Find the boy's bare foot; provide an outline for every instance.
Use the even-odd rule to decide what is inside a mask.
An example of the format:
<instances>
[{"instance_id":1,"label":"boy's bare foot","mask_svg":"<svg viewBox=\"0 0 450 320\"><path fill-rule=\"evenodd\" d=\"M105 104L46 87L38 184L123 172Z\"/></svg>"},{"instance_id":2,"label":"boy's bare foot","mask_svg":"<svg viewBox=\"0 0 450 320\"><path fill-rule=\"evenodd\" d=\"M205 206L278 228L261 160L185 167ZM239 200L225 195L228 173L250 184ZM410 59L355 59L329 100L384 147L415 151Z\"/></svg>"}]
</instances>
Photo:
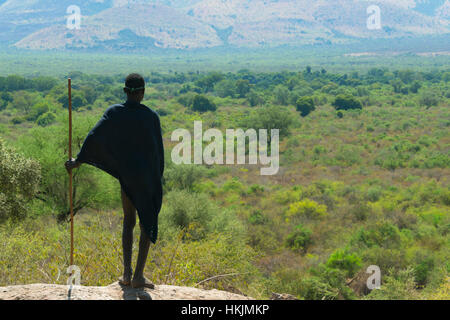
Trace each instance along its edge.
<instances>
[{"instance_id":1,"label":"boy's bare foot","mask_svg":"<svg viewBox=\"0 0 450 320\"><path fill-rule=\"evenodd\" d=\"M132 279L131 284L132 288L147 288L154 289L155 287L155 285L149 281L149 280L144 277L139 277L137 278L133 278L133 281Z\"/></svg>"},{"instance_id":2,"label":"boy's bare foot","mask_svg":"<svg viewBox=\"0 0 450 320\"><path fill-rule=\"evenodd\" d=\"M124 274L119 280L119 284L126 286L130 286L131 282L132 275L132 271L130 272L124 272Z\"/></svg>"}]
</instances>

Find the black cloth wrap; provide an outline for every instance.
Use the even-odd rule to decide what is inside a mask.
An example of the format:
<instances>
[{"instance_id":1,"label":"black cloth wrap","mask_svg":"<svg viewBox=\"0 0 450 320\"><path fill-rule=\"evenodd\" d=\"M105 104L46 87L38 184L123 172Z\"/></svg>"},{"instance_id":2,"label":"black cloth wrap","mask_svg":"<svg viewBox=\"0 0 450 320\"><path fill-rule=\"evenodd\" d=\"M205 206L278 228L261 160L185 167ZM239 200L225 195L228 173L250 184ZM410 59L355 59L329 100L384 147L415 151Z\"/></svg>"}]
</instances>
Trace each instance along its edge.
<instances>
[{"instance_id":1,"label":"black cloth wrap","mask_svg":"<svg viewBox=\"0 0 450 320\"><path fill-rule=\"evenodd\" d=\"M122 188L137 210L141 225L152 242L156 243L158 232L158 217L162 203L162 178L164 170L164 150L159 116L152 110L144 105L131 101L125 103L110 106L99 121L87 136L77 157L77 161L94 166L108 173L119 180Z\"/></svg>"}]
</instances>

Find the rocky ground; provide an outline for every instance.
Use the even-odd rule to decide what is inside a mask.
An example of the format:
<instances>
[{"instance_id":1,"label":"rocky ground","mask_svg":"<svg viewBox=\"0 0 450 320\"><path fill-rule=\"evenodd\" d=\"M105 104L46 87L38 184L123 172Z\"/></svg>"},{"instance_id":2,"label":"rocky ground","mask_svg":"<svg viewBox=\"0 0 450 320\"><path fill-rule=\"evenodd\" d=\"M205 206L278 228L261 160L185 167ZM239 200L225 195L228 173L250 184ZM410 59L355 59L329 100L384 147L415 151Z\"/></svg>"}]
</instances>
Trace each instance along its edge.
<instances>
[{"instance_id":1,"label":"rocky ground","mask_svg":"<svg viewBox=\"0 0 450 320\"><path fill-rule=\"evenodd\" d=\"M0 300L252 300L252 298L219 290L204 290L195 288L163 285L156 285L154 289L134 289L130 287L122 286L117 282L105 287L95 287L56 285L48 284L37 284L0 287Z\"/></svg>"}]
</instances>

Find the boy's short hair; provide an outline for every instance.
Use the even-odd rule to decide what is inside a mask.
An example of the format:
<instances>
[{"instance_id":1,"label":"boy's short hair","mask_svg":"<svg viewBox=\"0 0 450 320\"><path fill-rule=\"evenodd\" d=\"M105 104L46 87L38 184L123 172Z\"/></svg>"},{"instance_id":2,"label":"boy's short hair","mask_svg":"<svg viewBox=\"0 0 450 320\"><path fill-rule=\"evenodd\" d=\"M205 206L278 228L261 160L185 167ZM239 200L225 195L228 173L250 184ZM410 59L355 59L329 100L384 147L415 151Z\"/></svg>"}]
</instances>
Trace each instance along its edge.
<instances>
[{"instance_id":1,"label":"boy's short hair","mask_svg":"<svg viewBox=\"0 0 450 320\"><path fill-rule=\"evenodd\" d=\"M125 84L125 89L126 93L131 94L135 94L145 89L145 81L143 77L139 74L135 73L132 73L126 77Z\"/></svg>"}]
</instances>

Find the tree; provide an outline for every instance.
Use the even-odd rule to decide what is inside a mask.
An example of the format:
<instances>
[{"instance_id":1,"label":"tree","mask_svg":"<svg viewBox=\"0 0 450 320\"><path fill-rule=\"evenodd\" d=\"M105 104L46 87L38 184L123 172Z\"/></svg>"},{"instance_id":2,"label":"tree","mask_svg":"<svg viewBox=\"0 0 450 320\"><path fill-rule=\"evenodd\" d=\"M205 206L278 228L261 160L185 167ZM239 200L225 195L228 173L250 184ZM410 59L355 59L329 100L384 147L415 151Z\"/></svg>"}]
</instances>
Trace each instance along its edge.
<instances>
[{"instance_id":1,"label":"tree","mask_svg":"<svg viewBox=\"0 0 450 320\"><path fill-rule=\"evenodd\" d=\"M416 80L411 84L410 89L410 91L413 93L417 93L418 91L422 86L420 82Z\"/></svg>"},{"instance_id":2,"label":"tree","mask_svg":"<svg viewBox=\"0 0 450 320\"><path fill-rule=\"evenodd\" d=\"M379 79L383 77L385 75L386 71L386 70L379 68L372 68L368 71L368 75L375 78Z\"/></svg>"},{"instance_id":3,"label":"tree","mask_svg":"<svg viewBox=\"0 0 450 320\"><path fill-rule=\"evenodd\" d=\"M296 105L297 111L299 111L300 112L302 117L305 117L315 110L315 106L313 98L309 96L304 96L306 97L302 97L297 100Z\"/></svg>"},{"instance_id":4,"label":"tree","mask_svg":"<svg viewBox=\"0 0 450 320\"><path fill-rule=\"evenodd\" d=\"M445 72L442 77L442 80L445 82L450 82L450 72Z\"/></svg>"},{"instance_id":5,"label":"tree","mask_svg":"<svg viewBox=\"0 0 450 320\"><path fill-rule=\"evenodd\" d=\"M247 129L251 128L256 130L263 129L267 129L269 133L268 137L270 141L270 130L275 129L279 129L280 138L288 136L290 132L290 127L293 121L293 118L290 112L282 108L274 106L268 106L266 107L259 108L253 112L247 117L242 120L242 126Z\"/></svg>"},{"instance_id":6,"label":"tree","mask_svg":"<svg viewBox=\"0 0 450 320\"><path fill-rule=\"evenodd\" d=\"M79 89L83 92L83 96L85 97L88 104L93 104L97 98L99 94L97 90L90 86L84 86Z\"/></svg>"},{"instance_id":7,"label":"tree","mask_svg":"<svg viewBox=\"0 0 450 320\"><path fill-rule=\"evenodd\" d=\"M17 75L11 75L6 77L5 82L5 88L2 88L8 91L12 91L25 90L31 88L31 81Z\"/></svg>"},{"instance_id":8,"label":"tree","mask_svg":"<svg viewBox=\"0 0 450 320\"><path fill-rule=\"evenodd\" d=\"M395 93L401 93L401 91L403 86L403 82L401 80L397 79L395 80L393 80L389 83L391 84L393 88Z\"/></svg>"},{"instance_id":9,"label":"tree","mask_svg":"<svg viewBox=\"0 0 450 320\"><path fill-rule=\"evenodd\" d=\"M227 80L222 80L215 84L214 89L214 90L219 96L223 98L228 97L234 97L234 96L236 92L236 85L234 81L225 79Z\"/></svg>"},{"instance_id":10,"label":"tree","mask_svg":"<svg viewBox=\"0 0 450 320\"><path fill-rule=\"evenodd\" d=\"M251 107L258 106L258 105L260 106L264 104L265 102L264 98L261 94L256 91L252 89L247 95L247 99Z\"/></svg>"},{"instance_id":11,"label":"tree","mask_svg":"<svg viewBox=\"0 0 450 320\"><path fill-rule=\"evenodd\" d=\"M312 244L312 238L311 240L312 233L313 232L309 229L300 224L295 227L295 231L288 235L285 242L288 247L294 250L300 250L304 252L306 252L307 248Z\"/></svg>"},{"instance_id":12,"label":"tree","mask_svg":"<svg viewBox=\"0 0 450 320\"><path fill-rule=\"evenodd\" d=\"M201 88L202 88L204 92L208 92L212 90L213 89L215 84L220 81L224 78L224 74L217 72L211 72L211 73L204 77L196 81L196 85Z\"/></svg>"},{"instance_id":13,"label":"tree","mask_svg":"<svg viewBox=\"0 0 450 320\"><path fill-rule=\"evenodd\" d=\"M72 99L72 106L74 109L75 110L83 106L87 105L87 101L81 93L75 93Z\"/></svg>"},{"instance_id":14,"label":"tree","mask_svg":"<svg viewBox=\"0 0 450 320\"><path fill-rule=\"evenodd\" d=\"M40 99L40 96L36 93L33 94L25 91L19 91L14 93L14 95L13 106L19 110L25 113L28 113L32 107L36 102L36 100Z\"/></svg>"},{"instance_id":15,"label":"tree","mask_svg":"<svg viewBox=\"0 0 450 320\"><path fill-rule=\"evenodd\" d=\"M183 94L178 97L177 101L182 105L185 107L191 107L193 103L194 99L196 95L196 94L192 92L188 92L188 93Z\"/></svg>"},{"instance_id":16,"label":"tree","mask_svg":"<svg viewBox=\"0 0 450 320\"><path fill-rule=\"evenodd\" d=\"M0 139L0 221L10 217L15 218L22 218L26 216L27 209L27 205L33 198L37 191L40 178L40 168L38 163L34 160L25 158L6 146L3 140Z\"/></svg>"},{"instance_id":17,"label":"tree","mask_svg":"<svg viewBox=\"0 0 450 320\"><path fill-rule=\"evenodd\" d=\"M332 105L334 106L336 110L343 110L358 109L362 109L362 103L354 97L350 95L338 95Z\"/></svg>"},{"instance_id":18,"label":"tree","mask_svg":"<svg viewBox=\"0 0 450 320\"><path fill-rule=\"evenodd\" d=\"M250 85L249 80L246 80L240 79L236 81L236 93L238 94L239 98L244 98L250 91Z\"/></svg>"},{"instance_id":19,"label":"tree","mask_svg":"<svg viewBox=\"0 0 450 320\"><path fill-rule=\"evenodd\" d=\"M38 118L43 114L49 111L49 107L47 103L45 102L40 102L33 105L26 118L30 121L34 121Z\"/></svg>"},{"instance_id":20,"label":"tree","mask_svg":"<svg viewBox=\"0 0 450 320\"><path fill-rule=\"evenodd\" d=\"M57 83L57 80L51 77L38 77L32 80L33 84L33 86L36 90L40 92L45 91L51 90Z\"/></svg>"},{"instance_id":21,"label":"tree","mask_svg":"<svg viewBox=\"0 0 450 320\"><path fill-rule=\"evenodd\" d=\"M426 92L422 94L419 100L419 101L422 106L426 106L428 108L438 105L439 101L437 96L435 93L431 92Z\"/></svg>"},{"instance_id":22,"label":"tree","mask_svg":"<svg viewBox=\"0 0 450 320\"><path fill-rule=\"evenodd\" d=\"M288 89L283 85L279 85L275 87L274 91L274 95L275 103L281 105L287 105L288 103L289 93L290 93Z\"/></svg>"},{"instance_id":23,"label":"tree","mask_svg":"<svg viewBox=\"0 0 450 320\"><path fill-rule=\"evenodd\" d=\"M67 127L63 124L58 124L46 127L34 127L25 135L19 138L17 144L27 157L31 157L39 162L42 175L39 186L38 198L55 213L62 218L69 212L67 187L68 183L68 174L63 164L67 159ZM75 213L85 207L102 208L118 204L119 198L116 193L116 183L114 178L92 166L84 165L74 171L73 180L73 197ZM87 134L98 119L89 115L78 119L73 131L73 154L77 154Z\"/></svg>"},{"instance_id":24,"label":"tree","mask_svg":"<svg viewBox=\"0 0 450 320\"><path fill-rule=\"evenodd\" d=\"M411 70L403 70L398 72L398 77L399 77L403 83L408 84L412 82L414 80L415 76L415 72Z\"/></svg>"},{"instance_id":25,"label":"tree","mask_svg":"<svg viewBox=\"0 0 450 320\"><path fill-rule=\"evenodd\" d=\"M292 77L287 80L286 84L289 90L292 91L295 87L299 85L300 81L298 77Z\"/></svg>"},{"instance_id":26,"label":"tree","mask_svg":"<svg viewBox=\"0 0 450 320\"><path fill-rule=\"evenodd\" d=\"M203 95L196 95L194 98L192 107L194 111L204 112L209 111L214 111L218 108L216 106L210 99Z\"/></svg>"},{"instance_id":27,"label":"tree","mask_svg":"<svg viewBox=\"0 0 450 320\"><path fill-rule=\"evenodd\" d=\"M83 106L87 105L87 101L83 93L83 92L73 90L72 97L72 108L75 110ZM67 94L63 94L58 98L58 102L62 104L64 108L68 108L69 103Z\"/></svg>"},{"instance_id":28,"label":"tree","mask_svg":"<svg viewBox=\"0 0 450 320\"><path fill-rule=\"evenodd\" d=\"M1 99L0 100L0 111L6 109L8 103L5 101Z\"/></svg>"},{"instance_id":29,"label":"tree","mask_svg":"<svg viewBox=\"0 0 450 320\"><path fill-rule=\"evenodd\" d=\"M2 92L0 95L0 111L6 109L8 103L13 101L13 96L8 92Z\"/></svg>"},{"instance_id":30,"label":"tree","mask_svg":"<svg viewBox=\"0 0 450 320\"><path fill-rule=\"evenodd\" d=\"M49 125L55 122L56 121L56 117L54 113L52 112L47 112L41 115L40 115L36 121L36 123L40 126L44 127Z\"/></svg>"},{"instance_id":31,"label":"tree","mask_svg":"<svg viewBox=\"0 0 450 320\"><path fill-rule=\"evenodd\" d=\"M358 270L362 266L362 261L360 257L354 253L352 254L348 253L345 249L338 249L330 256L326 264L327 267L330 268L339 269L346 272L347 277L352 277Z\"/></svg>"},{"instance_id":32,"label":"tree","mask_svg":"<svg viewBox=\"0 0 450 320\"><path fill-rule=\"evenodd\" d=\"M0 98L5 101L8 102L12 102L13 100L13 96L8 92L3 92L0 94Z\"/></svg>"}]
</instances>

